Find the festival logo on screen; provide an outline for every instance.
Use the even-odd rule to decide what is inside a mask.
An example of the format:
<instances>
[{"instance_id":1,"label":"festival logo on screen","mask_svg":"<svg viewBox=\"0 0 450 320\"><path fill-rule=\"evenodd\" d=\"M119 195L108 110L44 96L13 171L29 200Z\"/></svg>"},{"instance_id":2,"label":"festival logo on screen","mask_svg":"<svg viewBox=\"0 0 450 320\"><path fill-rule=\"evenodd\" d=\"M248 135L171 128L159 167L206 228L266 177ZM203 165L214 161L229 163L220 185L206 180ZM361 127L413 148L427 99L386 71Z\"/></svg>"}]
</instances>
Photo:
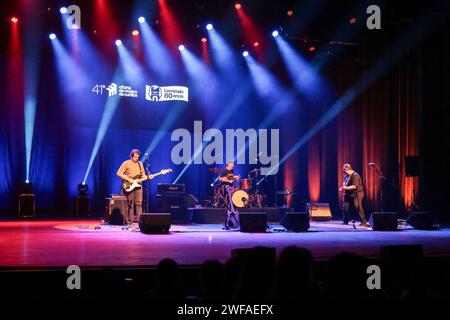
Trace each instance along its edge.
<instances>
[{"instance_id":1,"label":"festival logo on screen","mask_svg":"<svg viewBox=\"0 0 450 320\"><path fill-rule=\"evenodd\" d=\"M97 94L98 95L108 94L108 97L112 97L117 95L121 97L129 97L136 98L138 97L138 93L136 89L132 88L131 86L123 85L119 85L115 83L112 83L108 85L100 84L95 85L91 91Z\"/></svg>"},{"instance_id":2,"label":"festival logo on screen","mask_svg":"<svg viewBox=\"0 0 450 320\"><path fill-rule=\"evenodd\" d=\"M189 100L188 92L188 88L183 86L164 86L150 85L146 85L146 100L155 102L166 101L184 101L188 102Z\"/></svg>"}]
</instances>

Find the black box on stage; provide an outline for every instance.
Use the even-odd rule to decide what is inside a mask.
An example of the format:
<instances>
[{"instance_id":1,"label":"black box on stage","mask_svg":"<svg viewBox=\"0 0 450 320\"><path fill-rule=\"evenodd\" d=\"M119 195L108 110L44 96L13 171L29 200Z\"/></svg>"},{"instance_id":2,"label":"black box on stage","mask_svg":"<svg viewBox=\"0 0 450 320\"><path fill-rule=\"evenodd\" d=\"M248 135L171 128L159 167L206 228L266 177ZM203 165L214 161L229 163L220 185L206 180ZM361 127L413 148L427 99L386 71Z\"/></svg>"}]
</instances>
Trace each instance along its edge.
<instances>
[{"instance_id":1,"label":"black box on stage","mask_svg":"<svg viewBox=\"0 0 450 320\"><path fill-rule=\"evenodd\" d=\"M160 194L164 195L165 194L175 194L173 193L184 194L185 192L185 185L183 184L172 184L162 183L158 183L157 186L157 193Z\"/></svg>"},{"instance_id":2,"label":"black box on stage","mask_svg":"<svg viewBox=\"0 0 450 320\"><path fill-rule=\"evenodd\" d=\"M172 194L163 194L165 195L157 194L157 203L158 211L163 212L170 212L172 215L172 221L176 223L185 223L189 222L188 217L185 200L185 193L176 193Z\"/></svg>"},{"instance_id":3,"label":"black box on stage","mask_svg":"<svg viewBox=\"0 0 450 320\"><path fill-rule=\"evenodd\" d=\"M35 195L33 194L19 194L19 205L18 203L19 215L22 217L34 217L35 215Z\"/></svg>"},{"instance_id":4,"label":"black box on stage","mask_svg":"<svg viewBox=\"0 0 450 320\"><path fill-rule=\"evenodd\" d=\"M305 212L289 212L284 215L280 221L280 224L286 229L290 231L297 232L302 232L307 231L310 227L310 218L309 213Z\"/></svg>"},{"instance_id":5,"label":"black box on stage","mask_svg":"<svg viewBox=\"0 0 450 320\"><path fill-rule=\"evenodd\" d=\"M89 215L90 213L90 199L88 195L77 195L75 201L75 211L76 215Z\"/></svg>"},{"instance_id":6,"label":"black box on stage","mask_svg":"<svg viewBox=\"0 0 450 320\"><path fill-rule=\"evenodd\" d=\"M105 220L109 222L109 224L116 225L124 225L126 221L126 217L128 210L128 203L126 197L122 197L124 198L107 198L107 215L105 216Z\"/></svg>"},{"instance_id":7,"label":"black box on stage","mask_svg":"<svg viewBox=\"0 0 450 320\"><path fill-rule=\"evenodd\" d=\"M239 223L241 232L253 232L257 233L266 232L267 226L267 212L243 212L239 214Z\"/></svg>"},{"instance_id":8,"label":"black box on stage","mask_svg":"<svg viewBox=\"0 0 450 320\"><path fill-rule=\"evenodd\" d=\"M429 212L413 212L407 219L407 223L414 227L415 229L422 230L434 230L438 228L433 224L433 217L431 213Z\"/></svg>"},{"instance_id":9,"label":"black box on stage","mask_svg":"<svg viewBox=\"0 0 450 320\"><path fill-rule=\"evenodd\" d=\"M394 231L398 230L398 214L395 212L373 212L370 217L369 222L373 230L384 231Z\"/></svg>"},{"instance_id":10,"label":"black box on stage","mask_svg":"<svg viewBox=\"0 0 450 320\"><path fill-rule=\"evenodd\" d=\"M323 221L327 221L332 219L332 216L330 207L329 203L322 203L316 202L318 203L314 203L310 202L312 203L307 203L307 208L312 220Z\"/></svg>"},{"instance_id":11,"label":"black box on stage","mask_svg":"<svg viewBox=\"0 0 450 320\"><path fill-rule=\"evenodd\" d=\"M139 219L139 227L141 232L147 234L155 234L168 233L170 229L171 225L171 213L142 213Z\"/></svg>"}]
</instances>

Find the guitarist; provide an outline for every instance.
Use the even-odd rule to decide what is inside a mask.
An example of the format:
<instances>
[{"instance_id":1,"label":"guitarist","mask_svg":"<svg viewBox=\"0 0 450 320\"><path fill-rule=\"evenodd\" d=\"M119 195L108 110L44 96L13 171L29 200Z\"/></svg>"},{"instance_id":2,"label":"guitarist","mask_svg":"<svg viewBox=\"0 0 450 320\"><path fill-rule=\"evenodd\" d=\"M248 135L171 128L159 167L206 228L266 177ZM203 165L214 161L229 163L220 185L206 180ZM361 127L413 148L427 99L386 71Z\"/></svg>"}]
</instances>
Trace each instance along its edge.
<instances>
[{"instance_id":1,"label":"guitarist","mask_svg":"<svg viewBox=\"0 0 450 320\"><path fill-rule=\"evenodd\" d=\"M371 226L367 222L362 203L364 195L362 180L359 174L353 170L350 164L346 164L343 166L344 176L344 181L342 187L339 189L344 192L343 213L343 220L344 224L348 224L349 220L349 216L351 211L351 207L353 206L360 216L361 222L360 227L367 227Z\"/></svg>"},{"instance_id":2,"label":"guitarist","mask_svg":"<svg viewBox=\"0 0 450 320\"><path fill-rule=\"evenodd\" d=\"M140 151L137 149L132 149L130 153L130 160L124 161L120 167L117 172L117 176L121 179L126 181L132 184L137 178L137 182L141 182L147 179L144 168L143 164L139 161ZM134 207L136 207L137 218L138 220L142 212L142 205L143 193L142 188L136 188L130 192L126 193L128 204L128 211L127 224L132 224L134 216Z\"/></svg>"}]
</instances>

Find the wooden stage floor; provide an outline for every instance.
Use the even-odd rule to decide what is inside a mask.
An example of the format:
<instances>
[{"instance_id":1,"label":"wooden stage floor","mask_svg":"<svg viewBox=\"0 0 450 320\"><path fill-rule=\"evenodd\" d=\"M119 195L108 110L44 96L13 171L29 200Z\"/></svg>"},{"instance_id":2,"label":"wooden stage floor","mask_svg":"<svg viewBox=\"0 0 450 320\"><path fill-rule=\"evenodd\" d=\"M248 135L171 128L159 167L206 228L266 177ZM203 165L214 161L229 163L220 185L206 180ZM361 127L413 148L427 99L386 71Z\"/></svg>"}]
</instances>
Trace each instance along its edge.
<instances>
[{"instance_id":1,"label":"wooden stage floor","mask_svg":"<svg viewBox=\"0 0 450 320\"><path fill-rule=\"evenodd\" d=\"M52 267L65 267L73 264L81 266L154 266L163 258L170 257L182 265L193 265L200 264L208 259L217 259L224 263L229 257L232 249L259 246L275 247L278 253L286 246L294 245L304 247L312 251L315 258L319 260L326 259L342 251L347 251L375 258L379 257L379 247L388 245L423 244L425 256L450 256L450 228L445 228L435 231L426 231L407 229L395 232L382 232L342 225L338 222L313 222L309 231L304 233L282 232L283 228L275 224L270 225L269 233L245 233L223 230L220 224L172 225L169 235L147 235L140 232L138 226L132 231L119 226L101 225L98 220L41 221L29 220L25 221L0 221L0 267L7 268Z\"/></svg>"}]
</instances>

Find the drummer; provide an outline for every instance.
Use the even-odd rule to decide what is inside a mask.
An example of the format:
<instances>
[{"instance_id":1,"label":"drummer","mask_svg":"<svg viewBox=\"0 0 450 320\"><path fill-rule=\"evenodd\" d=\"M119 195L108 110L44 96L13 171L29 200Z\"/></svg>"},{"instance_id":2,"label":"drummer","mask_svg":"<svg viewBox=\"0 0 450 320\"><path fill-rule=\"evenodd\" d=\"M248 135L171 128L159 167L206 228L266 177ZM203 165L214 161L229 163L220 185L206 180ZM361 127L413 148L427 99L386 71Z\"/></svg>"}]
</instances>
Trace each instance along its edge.
<instances>
[{"instance_id":1,"label":"drummer","mask_svg":"<svg viewBox=\"0 0 450 320\"><path fill-rule=\"evenodd\" d=\"M227 185L232 186L234 181L239 180L240 178L240 176L234 174L234 163L235 162L231 161L229 162L228 162L226 167L221 173L219 179L222 185Z\"/></svg>"}]
</instances>

